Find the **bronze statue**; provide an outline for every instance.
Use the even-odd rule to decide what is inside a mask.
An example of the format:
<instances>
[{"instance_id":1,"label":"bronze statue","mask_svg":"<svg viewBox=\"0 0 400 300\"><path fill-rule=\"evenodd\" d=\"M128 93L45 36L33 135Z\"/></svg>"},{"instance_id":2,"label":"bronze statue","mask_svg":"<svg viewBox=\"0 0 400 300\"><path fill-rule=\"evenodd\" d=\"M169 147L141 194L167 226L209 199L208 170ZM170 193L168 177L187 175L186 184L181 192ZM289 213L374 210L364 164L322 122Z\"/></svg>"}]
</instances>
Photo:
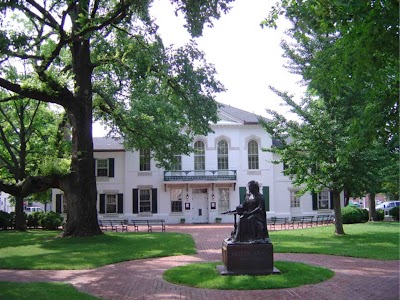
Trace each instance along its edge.
<instances>
[{"instance_id":1,"label":"bronze statue","mask_svg":"<svg viewBox=\"0 0 400 300\"><path fill-rule=\"evenodd\" d=\"M253 180L248 183L248 187L250 193L246 195L243 203L236 207L236 211L226 212L232 214L238 214L240 217L238 224L235 223L235 228L229 241L233 243L270 243L266 222L266 213L264 201L264 196L259 191L259 186L257 182ZM236 222L236 215L235 220Z\"/></svg>"}]
</instances>

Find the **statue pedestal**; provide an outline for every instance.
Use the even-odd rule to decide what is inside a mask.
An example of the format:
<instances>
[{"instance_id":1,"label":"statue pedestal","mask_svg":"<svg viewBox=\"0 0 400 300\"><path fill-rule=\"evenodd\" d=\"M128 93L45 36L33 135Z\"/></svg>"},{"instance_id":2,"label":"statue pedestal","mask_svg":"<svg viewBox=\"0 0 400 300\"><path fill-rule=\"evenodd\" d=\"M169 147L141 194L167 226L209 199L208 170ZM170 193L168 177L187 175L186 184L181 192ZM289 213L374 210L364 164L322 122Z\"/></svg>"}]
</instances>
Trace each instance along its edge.
<instances>
[{"instance_id":1,"label":"statue pedestal","mask_svg":"<svg viewBox=\"0 0 400 300\"><path fill-rule=\"evenodd\" d=\"M216 266L221 275L257 275L280 274L280 271L274 267L273 250L273 245L266 243L255 244L249 243L233 243L225 239L222 244L222 255L224 266Z\"/></svg>"}]
</instances>

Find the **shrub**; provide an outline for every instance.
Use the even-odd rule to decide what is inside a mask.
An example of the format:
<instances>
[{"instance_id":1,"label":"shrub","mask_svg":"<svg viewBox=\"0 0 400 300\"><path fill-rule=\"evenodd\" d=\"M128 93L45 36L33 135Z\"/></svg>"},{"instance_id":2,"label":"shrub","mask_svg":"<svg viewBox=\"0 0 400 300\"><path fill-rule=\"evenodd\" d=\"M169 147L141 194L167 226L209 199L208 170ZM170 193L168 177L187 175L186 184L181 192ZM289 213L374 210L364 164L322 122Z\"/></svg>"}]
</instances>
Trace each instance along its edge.
<instances>
[{"instance_id":1,"label":"shrub","mask_svg":"<svg viewBox=\"0 0 400 300\"><path fill-rule=\"evenodd\" d=\"M10 227L14 229L15 229L16 225L16 221L15 220L16 216L15 212L10 212Z\"/></svg>"},{"instance_id":2,"label":"shrub","mask_svg":"<svg viewBox=\"0 0 400 300\"><path fill-rule=\"evenodd\" d=\"M360 223L365 222L365 215L363 211L363 210L353 206L347 206L343 208L342 209L342 220L343 224L347 224Z\"/></svg>"},{"instance_id":3,"label":"shrub","mask_svg":"<svg viewBox=\"0 0 400 300\"><path fill-rule=\"evenodd\" d=\"M4 211L0 211L0 229L7 230L8 226L9 228L11 224L10 219L10 214Z\"/></svg>"},{"instance_id":4,"label":"shrub","mask_svg":"<svg viewBox=\"0 0 400 300\"><path fill-rule=\"evenodd\" d=\"M377 221L383 221L384 219L384 210L380 209L378 209L377 211L376 209Z\"/></svg>"},{"instance_id":5,"label":"shrub","mask_svg":"<svg viewBox=\"0 0 400 300\"><path fill-rule=\"evenodd\" d=\"M390 208L389 214L394 220L399 221L399 213L400 207L395 207L391 209Z\"/></svg>"},{"instance_id":6,"label":"shrub","mask_svg":"<svg viewBox=\"0 0 400 300\"><path fill-rule=\"evenodd\" d=\"M51 211L50 212L44 213L43 212L39 222L43 229L56 230L61 226L63 219L63 217L59 214L55 212Z\"/></svg>"},{"instance_id":7,"label":"shrub","mask_svg":"<svg viewBox=\"0 0 400 300\"><path fill-rule=\"evenodd\" d=\"M363 222L368 222L369 220L369 211L366 209L361 209L363 218L362 221Z\"/></svg>"},{"instance_id":8,"label":"shrub","mask_svg":"<svg viewBox=\"0 0 400 300\"><path fill-rule=\"evenodd\" d=\"M35 212L33 213L28 215L27 218L27 227L32 228L32 227L35 228L39 227L40 223L40 219L41 219L44 213L42 212Z\"/></svg>"}]
</instances>

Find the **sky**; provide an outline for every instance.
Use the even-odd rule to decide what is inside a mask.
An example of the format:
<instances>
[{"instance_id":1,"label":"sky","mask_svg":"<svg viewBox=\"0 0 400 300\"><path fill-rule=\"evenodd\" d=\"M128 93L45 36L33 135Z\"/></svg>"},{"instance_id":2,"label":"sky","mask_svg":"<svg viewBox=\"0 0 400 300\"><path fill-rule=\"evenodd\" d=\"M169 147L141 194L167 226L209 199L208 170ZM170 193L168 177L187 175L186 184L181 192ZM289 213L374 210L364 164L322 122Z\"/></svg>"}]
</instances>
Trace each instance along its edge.
<instances>
[{"instance_id":1,"label":"sky","mask_svg":"<svg viewBox=\"0 0 400 300\"><path fill-rule=\"evenodd\" d=\"M281 20L278 24L278 29L261 28L260 24L263 19L267 17L271 6L276 0L237 0L231 4L232 8L226 15L222 15L219 20L215 20L213 28L205 28L202 36L196 40L200 50L204 52L207 62L215 66L217 73L217 79L223 84L227 91L216 95L216 100L224 104L245 110L259 115L268 116L264 109L268 108L283 113L287 112L286 108L282 106L282 100L268 88L272 86L283 91L287 91L295 95L297 99L302 95L304 89L299 82L301 77L291 74L284 66L287 60L282 57L283 52L280 46L280 42L284 37L284 31L289 25L286 20ZM184 21L182 16L175 17L173 8L168 0L155 0L151 12L159 27L159 31L165 44L170 45L181 46L188 42L190 37L183 25ZM94 128L94 134L98 136L104 133L97 124Z\"/></svg>"}]
</instances>

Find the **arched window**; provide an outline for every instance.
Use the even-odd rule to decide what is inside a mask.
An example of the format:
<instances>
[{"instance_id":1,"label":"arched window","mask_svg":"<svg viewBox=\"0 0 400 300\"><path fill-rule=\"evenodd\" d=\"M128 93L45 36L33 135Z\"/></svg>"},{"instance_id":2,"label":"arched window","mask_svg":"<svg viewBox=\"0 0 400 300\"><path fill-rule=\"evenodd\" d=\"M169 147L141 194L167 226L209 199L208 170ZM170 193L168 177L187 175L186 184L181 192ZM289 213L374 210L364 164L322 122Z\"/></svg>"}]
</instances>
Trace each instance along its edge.
<instances>
[{"instance_id":1,"label":"arched window","mask_svg":"<svg viewBox=\"0 0 400 300\"><path fill-rule=\"evenodd\" d=\"M217 147L217 154L218 166L218 170L227 170L229 169L228 150L228 143L224 140L222 140L218 142Z\"/></svg>"},{"instance_id":2,"label":"arched window","mask_svg":"<svg viewBox=\"0 0 400 300\"><path fill-rule=\"evenodd\" d=\"M194 170L197 171L204 171L205 169L205 146L203 142L201 141L196 141L194 144Z\"/></svg>"},{"instance_id":3,"label":"arched window","mask_svg":"<svg viewBox=\"0 0 400 300\"><path fill-rule=\"evenodd\" d=\"M259 169L259 162L258 149L258 145L257 141L253 140L251 140L248 144L248 168L251 169Z\"/></svg>"},{"instance_id":4,"label":"arched window","mask_svg":"<svg viewBox=\"0 0 400 300\"><path fill-rule=\"evenodd\" d=\"M140 149L140 171L150 171L151 154L150 149Z\"/></svg>"}]
</instances>

